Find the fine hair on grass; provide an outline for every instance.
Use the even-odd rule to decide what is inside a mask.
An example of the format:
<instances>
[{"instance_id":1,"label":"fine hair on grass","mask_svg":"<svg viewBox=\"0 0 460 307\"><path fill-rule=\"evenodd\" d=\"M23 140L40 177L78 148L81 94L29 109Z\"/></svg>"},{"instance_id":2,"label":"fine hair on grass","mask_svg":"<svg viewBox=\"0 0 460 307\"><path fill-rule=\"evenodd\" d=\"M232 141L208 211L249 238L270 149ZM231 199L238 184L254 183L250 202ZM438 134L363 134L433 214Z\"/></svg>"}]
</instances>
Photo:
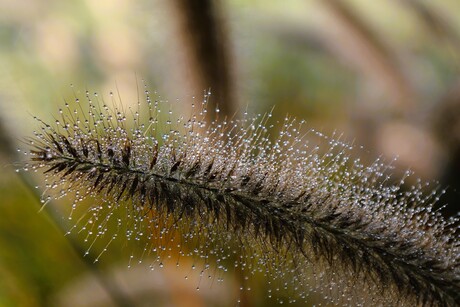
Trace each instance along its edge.
<instances>
[{"instance_id":1,"label":"fine hair on grass","mask_svg":"<svg viewBox=\"0 0 460 307\"><path fill-rule=\"evenodd\" d=\"M97 95L87 92L84 99L65 104L52 125L39 120L41 129L27 140L31 149L25 152L29 160L25 168L44 171L46 192L42 201L73 194L73 209L84 199L90 198L93 205L70 231L87 230L89 243L104 237L111 245L123 239L132 241L148 240L145 252L156 256L160 267L165 256L196 257L204 260L203 274L223 276L227 270L237 268L244 276L263 275L270 282L278 281L292 293L291 302L306 300L310 291L319 292L330 301L340 305L431 306L456 306L460 299L460 253L458 217L445 218L433 208L441 192L424 193L425 185L420 182L410 189L402 189L404 178L395 179L388 174L389 166L379 158L369 166L352 157L352 145L305 128L305 122L286 117L277 136L271 134L274 123L271 114L206 122L206 100L193 106L191 115L177 115L160 110L159 103L145 90L145 101L129 108L115 102L107 103Z\"/></svg>"}]
</instances>

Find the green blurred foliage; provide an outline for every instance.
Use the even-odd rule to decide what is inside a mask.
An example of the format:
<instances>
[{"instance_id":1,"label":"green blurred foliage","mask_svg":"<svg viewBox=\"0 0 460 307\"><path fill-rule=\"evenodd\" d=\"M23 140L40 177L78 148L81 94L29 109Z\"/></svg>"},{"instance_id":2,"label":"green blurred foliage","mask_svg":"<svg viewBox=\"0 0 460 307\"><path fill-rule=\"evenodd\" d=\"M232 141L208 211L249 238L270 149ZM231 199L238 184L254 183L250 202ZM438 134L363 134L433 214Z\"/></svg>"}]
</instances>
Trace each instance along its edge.
<instances>
[{"instance_id":1,"label":"green blurred foliage","mask_svg":"<svg viewBox=\"0 0 460 307\"><path fill-rule=\"evenodd\" d=\"M82 266L77 255L72 252L61 232L57 229L46 215L38 213L37 201L9 169L1 176L9 178L7 182L4 178L0 187L0 193L2 200L0 207L1 222L0 227L0 270L1 274L0 289L0 303L4 306L44 306L49 305L50 294L82 270Z\"/></svg>"}]
</instances>

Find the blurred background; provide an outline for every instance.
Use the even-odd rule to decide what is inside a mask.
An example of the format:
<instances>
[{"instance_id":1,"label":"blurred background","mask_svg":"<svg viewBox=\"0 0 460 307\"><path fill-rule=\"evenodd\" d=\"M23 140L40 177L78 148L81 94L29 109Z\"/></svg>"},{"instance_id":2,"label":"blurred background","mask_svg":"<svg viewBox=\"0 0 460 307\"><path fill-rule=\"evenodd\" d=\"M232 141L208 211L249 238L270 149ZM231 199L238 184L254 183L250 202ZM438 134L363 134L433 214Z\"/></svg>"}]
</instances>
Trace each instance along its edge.
<instances>
[{"instance_id":1,"label":"blurred background","mask_svg":"<svg viewBox=\"0 0 460 307\"><path fill-rule=\"evenodd\" d=\"M460 2L456 0L429 1L415 0L297 0L285 1L229 0L114 1L0 0L0 272L0 306L123 306L123 299L113 294L121 291L130 303L139 306L234 306L239 296L242 306L263 306L271 303L264 289L256 289L249 294L239 295L239 276L227 277L224 285L196 292L196 283L184 280L183 273L173 269L146 273L141 267L128 270L122 251L107 253L99 266L88 265L69 243L55 223L68 202L49 208L56 215L38 211L40 204L27 183L15 174L18 158L12 149L22 146L20 140L38 127L33 114L51 122L63 100L73 101L75 92L96 91L103 96L117 89L124 103L137 103L138 82L143 92L142 80L164 100L177 102L186 111L194 97L201 100L204 92L211 88L211 112L217 104L223 115L232 116L247 111L252 114L269 112L275 105L274 117L281 119L287 114L307 120L308 126L328 134L337 133L350 143L365 146L355 154L371 161L379 156L391 161L396 157L394 173L402 174L409 169L424 180L447 189L439 204L448 206L442 210L446 216L457 214L460 206ZM309 303L319 302L313 294Z\"/></svg>"}]
</instances>

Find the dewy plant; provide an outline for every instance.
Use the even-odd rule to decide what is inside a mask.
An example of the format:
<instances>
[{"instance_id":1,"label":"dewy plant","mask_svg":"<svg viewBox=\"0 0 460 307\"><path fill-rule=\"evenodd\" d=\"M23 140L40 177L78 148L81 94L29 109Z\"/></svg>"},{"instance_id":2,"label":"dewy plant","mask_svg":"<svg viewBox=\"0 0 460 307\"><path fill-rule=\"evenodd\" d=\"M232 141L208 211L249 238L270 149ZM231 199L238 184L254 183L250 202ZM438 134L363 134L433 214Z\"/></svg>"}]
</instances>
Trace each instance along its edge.
<instances>
[{"instance_id":1,"label":"dewy plant","mask_svg":"<svg viewBox=\"0 0 460 307\"><path fill-rule=\"evenodd\" d=\"M439 193L423 194L422 183L409 190L401 190L401 181L386 175L387 165L379 160L368 166L350 157L351 146L310 130L309 134L321 140L326 149L308 144L302 122L286 119L277 138L269 135L271 115L209 123L205 123L206 103L200 104L189 118L160 113L157 102L152 100L146 90L146 106L128 110L99 101L97 95L86 94L86 100L66 105L52 125L40 121L41 127L30 140L28 169L45 171L47 192L42 201L73 194L75 208L84 198L92 198L93 205L86 214L86 222L74 228L86 229L90 238L108 237L112 245L121 240L147 239L150 243L149 252L161 259L169 253L205 259L204 271L222 276L224 271L237 267L246 275L263 274L270 280L279 280L297 296L292 301L304 299L310 290L318 290L336 304L349 304L451 306L458 305L460 298L460 252L458 217L446 219L432 208Z\"/></svg>"}]
</instances>

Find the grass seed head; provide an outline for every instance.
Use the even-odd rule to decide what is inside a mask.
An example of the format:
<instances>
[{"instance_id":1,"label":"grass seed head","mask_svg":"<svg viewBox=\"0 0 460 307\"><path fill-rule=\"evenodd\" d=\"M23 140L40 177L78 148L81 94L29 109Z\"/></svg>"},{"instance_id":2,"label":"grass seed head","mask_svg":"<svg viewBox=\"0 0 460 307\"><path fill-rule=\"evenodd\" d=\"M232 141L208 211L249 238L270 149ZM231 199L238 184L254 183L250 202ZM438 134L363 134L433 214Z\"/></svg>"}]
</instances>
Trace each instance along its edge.
<instances>
[{"instance_id":1,"label":"grass seed head","mask_svg":"<svg viewBox=\"0 0 460 307\"><path fill-rule=\"evenodd\" d=\"M294 291L291 301L305 298L309 291L318 291L337 304L352 305L369 303L438 306L454 306L460 301L460 249L458 237L458 218L445 219L432 208L438 193L423 194L421 183L409 190L401 190L402 182L386 175L387 165L378 159L372 165L365 165L358 159L350 158L351 145L310 130L305 136L302 122L286 118L277 137L270 135L271 115L209 123L205 121L206 103L197 108L197 113L187 117L161 116L157 101L153 101L146 90L146 111L139 105L136 110L106 104L87 92L85 100L65 105L52 125L40 121L41 128L30 140L29 162L25 168L45 171L47 194L43 200L74 194L73 209L85 198L91 198L94 204L71 231L86 231L89 243L105 237L111 245L120 240L137 241L145 239L149 242L144 251L155 256L161 268L164 258L173 255L206 259L202 272L222 276L230 268L237 268L247 276L261 274ZM321 142L322 149L311 144L307 140L312 136Z\"/></svg>"}]
</instances>

